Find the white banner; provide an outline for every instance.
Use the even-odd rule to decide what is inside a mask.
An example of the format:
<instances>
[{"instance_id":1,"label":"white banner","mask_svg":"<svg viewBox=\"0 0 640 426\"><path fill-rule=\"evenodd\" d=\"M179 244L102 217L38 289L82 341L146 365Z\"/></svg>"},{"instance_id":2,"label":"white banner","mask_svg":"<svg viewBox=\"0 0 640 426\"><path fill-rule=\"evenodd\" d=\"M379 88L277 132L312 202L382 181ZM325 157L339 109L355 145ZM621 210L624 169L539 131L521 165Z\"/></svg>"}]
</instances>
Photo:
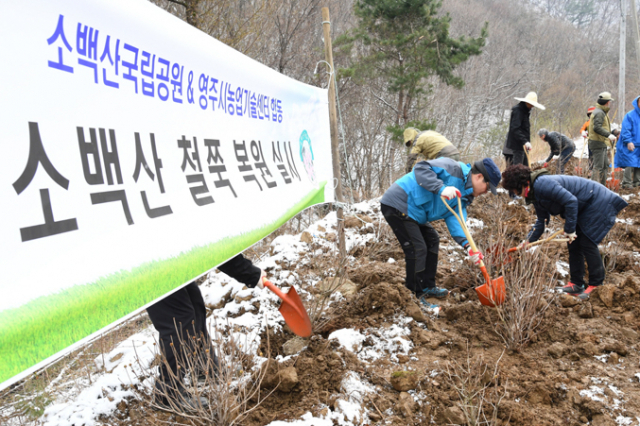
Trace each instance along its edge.
<instances>
[{"instance_id":1,"label":"white banner","mask_svg":"<svg viewBox=\"0 0 640 426\"><path fill-rule=\"evenodd\" d=\"M327 91L294 81L252 60L144 0L43 1L23 0L0 4L2 106L0 133L5 152L0 158L0 198L3 206L0 224L2 275L0 293L0 388L16 380L48 358L188 282L263 238L301 210L315 203L334 201Z\"/></svg>"}]
</instances>

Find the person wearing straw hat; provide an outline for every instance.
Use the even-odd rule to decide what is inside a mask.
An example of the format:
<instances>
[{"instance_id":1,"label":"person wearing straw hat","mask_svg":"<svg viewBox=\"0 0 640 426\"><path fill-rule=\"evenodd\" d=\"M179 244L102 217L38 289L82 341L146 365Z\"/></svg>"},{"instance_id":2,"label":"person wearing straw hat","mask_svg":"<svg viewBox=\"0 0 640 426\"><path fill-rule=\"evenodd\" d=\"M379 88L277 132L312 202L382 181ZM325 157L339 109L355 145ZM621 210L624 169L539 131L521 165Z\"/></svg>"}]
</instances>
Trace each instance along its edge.
<instances>
[{"instance_id":1,"label":"person wearing straw hat","mask_svg":"<svg viewBox=\"0 0 640 426\"><path fill-rule=\"evenodd\" d=\"M441 134L433 130L421 131L412 127L408 127L403 134L405 145L412 148L407 160L406 169L406 173L410 173L421 154L427 161L437 158L446 157L459 161L459 157L460 153L456 147L445 137Z\"/></svg>"},{"instance_id":2,"label":"person wearing straw hat","mask_svg":"<svg viewBox=\"0 0 640 426\"><path fill-rule=\"evenodd\" d=\"M529 151L532 149L530 141L530 112L533 107L543 110L546 108L538 102L538 98L536 92L530 92L523 98L514 98L520 102L511 108L511 112L510 121L505 148L511 151L513 156L511 160L511 164L520 164L527 165L525 153L525 149Z\"/></svg>"},{"instance_id":3,"label":"person wearing straw hat","mask_svg":"<svg viewBox=\"0 0 640 426\"><path fill-rule=\"evenodd\" d=\"M616 142L617 138L611 131L611 124L608 115L611 106L611 102L614 100L609 92L603 92L598 95L596 108L592 114L588 130L589 138L589 147L592 152L593 160L593 170L591 179L606 186L609 160L607 156L607 150L611 148L612 144Z\"/></svg>"},{"instance_id":4,"label":"person wearing straw hat","mask_svg":"<svg viewBox=\"0 0 640 426\"><path fill-rule=\"evenodd\" d=\"M477 197L490 191L495 195L497 186L500 182L500 170L490 157L477 161L473 165L455 161L449 158L439 158L434 160L418 162L412 171L396 181L385 193L380 201L382 214L396 236L405 255L406 267L405 286L416 295L423 304L430 305L425 299L430 297L443 298L449 294L448 290L436 287L436 274L438 262L439 242L439 234L429 222L444 219L452 238L466 250L474 263L479 264L484 256L478 251L473 251L460 224L443 203L442 198L453 200L457 197L461 198L464 219L467 220L466 207Z\"/></svg>"}]
</instances>

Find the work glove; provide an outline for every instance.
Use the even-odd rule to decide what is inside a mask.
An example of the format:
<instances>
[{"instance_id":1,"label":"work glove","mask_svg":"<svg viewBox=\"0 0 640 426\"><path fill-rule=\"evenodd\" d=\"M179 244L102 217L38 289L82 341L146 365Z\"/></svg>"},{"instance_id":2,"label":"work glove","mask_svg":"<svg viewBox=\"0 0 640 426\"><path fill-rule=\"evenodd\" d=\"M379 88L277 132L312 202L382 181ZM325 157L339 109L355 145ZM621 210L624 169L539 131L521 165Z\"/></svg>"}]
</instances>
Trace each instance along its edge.
<instances>
[{"instance_id":1,"label":"work glove","mask_svg":"<svg viewBox=\"0 0 640 426\"><path fill-rule=\"evenodd\" d=\"M627 145L627 149L630 151L634 151L635 147L633 143L629 142Z\"/></svg>"},{"instance_id":2,"label":"work glove","mask_svg":"<svg viewBox=\"0 0 640 426\"><path fill-rule=\"evenodd\" d=\"M582 130L581 136L585 139L589 138L588 137L588 133L585 129L583 132Z\"/></svg>"},{"instance_id":3,"label":"work glove","mask_svg":"<svg viewBox=\"0 0 640 426\"><path fill-rule=\"evenodd\" d=\"M612 143L616 141L617 139L617 138L612 132L608 137L608 138Z\"/></svg>"},{"instance_id":4,"label":"work glove","mask_svg":"<svg viewBox=\"0 0 640 426\"><path fill-rule=\"evenodd\" d=\"M521 250L526 248L528 246L529 242L529 241L525 239L517 246L517 250Z\"/></svg>"},{"instance_id":5,"label":"work glove","mask_svg":"<svg viewBox=\"0 0 640 426\"><path fill-rule=\"evenodd\" d=\"M547 168L548 166L548 162L546 162L543 164L543 168Z\"/></svg>"},{"instance_id":6,"label":"work glove","mask_svg":"<svg viewBox=\"0 0 640 426\"><path fill-rule=\"evenodd\" d=\"M532 150L532 146L530 142L526 142L524 146L526 150L530 151Z\"/></svg>"},{"instance_id":7,"label":"work glove","mask_svg":"<svg viewBox=\"0 0 640 426\"><path fill-rule=\"evenodd\" d=\"M474 264L479 265L483 259L484 258L481 252L480 251L474 252L470 246L468 249L468 253L471 260Z\"/></svg>"},{"instance_id":8,"label":"work glove","mask_svg":"<svg viewBox=\"0 0 640 426\"><path fill-rule=\"evenodd\" d=\"M260 277L256 286L261 289L265 288L264 287L264 280L266 280L266 273L265 271L261 269L261 273Z\"/></svg>"},{"instance_id":9,"label":"work glove","mask_svg":"<svg viewBox=\"0 0 640 426\"><path fill-rule=\"evenodd\" d=\"M570 244L577 238L577 234L574 232L571 233L563 232L563 238L568 238L569 240L569 244Z\"/></svg>"},{"instance_id":10,"label":"work glove","mask_svg":"<svg viewBox=\"0 0 640 426\"><path fill-rule=\"evenodd\" d=\"M452 186L448 186L447 188L446 186L440 195L448 200L451 200L457 196L457 197L461 198L461 194L459 190L456 188Z\"/></svg>"}]
</instances>

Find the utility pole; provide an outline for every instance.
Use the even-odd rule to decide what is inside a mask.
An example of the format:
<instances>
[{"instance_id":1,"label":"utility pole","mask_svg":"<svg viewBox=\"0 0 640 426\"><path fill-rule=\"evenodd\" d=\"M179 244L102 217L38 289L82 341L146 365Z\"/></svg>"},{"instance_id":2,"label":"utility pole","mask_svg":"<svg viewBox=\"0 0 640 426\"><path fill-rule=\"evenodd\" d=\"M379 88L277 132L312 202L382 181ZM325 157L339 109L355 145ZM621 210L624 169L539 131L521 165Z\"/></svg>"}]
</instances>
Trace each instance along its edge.
<instances>
[{"instance_id":1,"label":"utility pole","mask_svg":"<svg viewBox=\"0 0 640 426\"><path fill-rule=\"evenodd\" d=\"M627 4L626 0L620 0L621 11L620 28L620 52L619 71L618 106L617 110L622 112L621 116L622 116L626 107L625 102L625 76L626 46L626 18Z\"/></svg>"},{"instance_id":2,"label":"utility pole","mask_svg":"<svg viewBox=\"0 0 640 426\"><path fill-rule=\"evenodd\" d=\"M322 8L324 48L325 46L325 59L328 64L331 75L329 86L329 108L330 130L332 150L333 172L334 177L337 181L335 192L335 197L338 202L337 217L337 226L339 250L341 259L346 258L346 246L344 228L344 221L343 208L344 198L342 192L342 187L340 165L340 156L338 147L339 143L338 138L337 111L336 105L335 68L333 63L331 33L331 26L329 10L326 6Z\"/></svg>"},{"instance_id":3,"label":"utility pole","mask_svg":"<svg viewBox=\"0 0 640 426\"><path fill-rule=\"evenodd\" d=\"M633 33L635 42L636 56L638 64L638 71L640 76L640 28L638 22L636 2L635 0L630 0L631 10L631 15L633 23L634 29ZM634 90L638 90L637 86Z\"/></svg>"}]
</instances>

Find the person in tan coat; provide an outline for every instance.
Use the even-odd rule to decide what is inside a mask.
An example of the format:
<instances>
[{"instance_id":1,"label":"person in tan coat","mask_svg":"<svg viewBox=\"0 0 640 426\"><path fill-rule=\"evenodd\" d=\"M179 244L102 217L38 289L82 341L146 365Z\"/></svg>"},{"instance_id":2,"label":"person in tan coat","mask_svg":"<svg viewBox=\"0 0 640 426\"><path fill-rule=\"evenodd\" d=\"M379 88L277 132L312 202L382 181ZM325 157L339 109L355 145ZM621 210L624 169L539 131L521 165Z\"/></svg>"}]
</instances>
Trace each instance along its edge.
<instances>
[{"instance_id":1,"label":"person in tan coat","mask_svg":"<svg viewBox=\"0 0 640 426\"><path fill-rule=\"evenodd\" d=\"M409 147L413 146L407 160L406 169L406 173L410 173L417 162L419 156L422 155L426 161L443 157L447 157L459 162L459 157L460 153L454 145L445 137L439 133L431 130L425 131L421 131L412 127L408 127L403 133L405 145Z\"/></svg>"}]
</instances>

